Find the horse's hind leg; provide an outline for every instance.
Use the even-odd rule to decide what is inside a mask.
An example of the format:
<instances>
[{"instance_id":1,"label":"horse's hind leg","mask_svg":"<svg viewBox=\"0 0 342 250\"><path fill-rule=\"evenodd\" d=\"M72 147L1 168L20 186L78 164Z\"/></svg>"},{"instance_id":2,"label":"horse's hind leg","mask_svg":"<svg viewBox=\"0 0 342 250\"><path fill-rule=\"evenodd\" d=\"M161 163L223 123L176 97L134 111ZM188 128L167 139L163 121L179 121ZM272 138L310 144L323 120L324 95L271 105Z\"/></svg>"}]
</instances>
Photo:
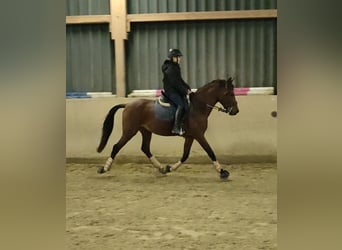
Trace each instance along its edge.
<instances>
[{"instance_id":1,"label":"horse's hind leg","mask_svg":"<svg viewBox=\"0 0 342 250\"><path fill-rule=\"evenodd\" d=\"M162 168L161 163L154 157L150 151L150 145L152 134L152 133L144 128L141 128L140 131L142 135L142 142L141 149L144 153L150 160L154 167L158 169L160 171Z\"/></svg>"},{"instance_id":2,"label":"horse's hind leg","mask_svg":"<svg viewBox=\"0 0 342 250\"><path fill-rule=\"evenodd\" d=\"M113 161L115 158L117 154L124 145L137 133L138 129L132 129L128 131L124 131L121 137L118 142L114 145L111 153L111 157L108 158L104 166L98 169L98 173L103 173L109 171Z\"/></svg>"},{"instance_id":3,"label":"horse's hind leg","mask_svg":"<svg viewBox=\"0 0 342 250\"><path fill-rule=\"evenodd\" d=\"M183 155L180 161L177 162L171 166L169 165L166 166L166 171L169 172L177 170L181 165L183 163L188 159L191 147L193 143L194 139L193 137L186 137L184 144L183 153Z\"/></svg>"},{"instance_id":4,"label":"horse's hind leg","mask_svg":"<svg viewBox=\"0 0 342 250\"><path fill-rule=\"evenodd\" d=\"M150 151L150 143L152 135L152 133L144 128L142 128L138 131L140 131L142 135L142 142L141 149L148 158L152 157L152 153Z\"/></svg>"}]
</instances>

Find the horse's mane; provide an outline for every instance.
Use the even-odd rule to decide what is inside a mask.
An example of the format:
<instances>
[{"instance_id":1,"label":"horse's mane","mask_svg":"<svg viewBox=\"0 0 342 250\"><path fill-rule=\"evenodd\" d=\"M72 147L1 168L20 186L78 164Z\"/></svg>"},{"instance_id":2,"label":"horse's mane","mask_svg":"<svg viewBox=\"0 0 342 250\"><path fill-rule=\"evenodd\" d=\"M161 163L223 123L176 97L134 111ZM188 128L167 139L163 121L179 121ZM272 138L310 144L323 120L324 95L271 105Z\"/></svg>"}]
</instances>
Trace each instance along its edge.
<instances>
[{"instance_id":1,"label":"horse's mane","mask_svg":"<svg viewBox=\"0 0 342 250\"><path fill-rule=\"evenodd\" d=\"M205 91L206 91L211 88L217 85L218 84L223 86L226 82L226 80L219 79L215 79L217 80L214 80L205 84L205 85L199 88L198 88L196 92L200 92L198 93Z\"/></svg>"}]
</instances>

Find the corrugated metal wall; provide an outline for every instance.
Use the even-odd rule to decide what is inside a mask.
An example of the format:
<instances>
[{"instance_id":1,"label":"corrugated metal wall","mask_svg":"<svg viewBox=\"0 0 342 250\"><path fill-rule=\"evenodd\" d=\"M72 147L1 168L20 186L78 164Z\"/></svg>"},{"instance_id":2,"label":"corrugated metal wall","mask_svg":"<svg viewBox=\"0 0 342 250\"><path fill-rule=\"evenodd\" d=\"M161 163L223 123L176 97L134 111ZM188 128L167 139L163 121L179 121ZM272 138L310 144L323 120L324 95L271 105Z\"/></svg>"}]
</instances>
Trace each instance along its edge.
<instances>
[{"instance_id":1,"label":"corrugated metal wall","mask_svg":"<svg viewBox=\"0 0 342 250\"><path fill-rule=\"evenodd\" d=\"M66 14L67 16L78 15L99 15L110 14L109 9L109 0L67 0L67 7Z\"/></svg>"},{"instance_id":2,"label":"corrugated metal wall","mask_svg":"<svg viewBox=\"0 0 342 250\"><path fill-rule=\"evenodd\" d=\"M66 31L67 42L66 83L66 88L67 92L115 92L115 87L114 66L114 47L113 42L110 37L109 28L109 24L92 24L90 25L68 25Z\"/></svg>"},{"instance_id":3,"label":"corrugated metal wall","mask_svg":"<svg viewBox=\"0 0 342 250\"><path fill-rule=\"evenodd\" d=\"M217 21L146 23L133 23L126 43L127 93L134 89L153 89L162 87L162 75L160 67L166 56L168 48L175 47L181 49L184 55L181 65L184 79L194 88L201 86L205 83L217 78L225 78L228 74L236 78L235 85L252 87L261 86L276 86L276 19L271 19L257 20L223 20ZM108 24L92 24L90 25L67 25L67 91L95 91L115 92L115 83L113 42L110 37ZM235 10L266 9L277 9L277 4L275 0L165 0L127 0L127 10L129 14L140 13ZM67 0L67 15L92 15L109 14L109 0Z\"/></svg>"},{"instance_id":4,"label":"corrugated metal wall","mask_svg":"<svg viewBox=\"0 0 342 250\"><path fill-rule=\"evenodd\" d=\"M181 63L182 72L184 80L188 82L191 87L197 88L212 80L219 78L225 78L229 75L234 77L236 86L241 87L264 87L275 86L276 82L276 20L221 20L219 21L181 22L155 23L139 23L133 24L127 46L127 70L128 92L134 89L154 89L162 87L162 78L161 65L166 58L168 48L179 48L184 56Z\"/></svg>"},{"instance_id":5,"label":"corrugated metal wall","mask_svg":"<svg viewBox=\"0 0 342 250\"><path fill-rule=\"evenodd\" d=\"M184 12L207 11L215 11L234 10L273 9L277 9L277 4L276 0L161 0L127 0L127 9L129 14L146 13L175 12Z\"/></svg>"}]
</instances>

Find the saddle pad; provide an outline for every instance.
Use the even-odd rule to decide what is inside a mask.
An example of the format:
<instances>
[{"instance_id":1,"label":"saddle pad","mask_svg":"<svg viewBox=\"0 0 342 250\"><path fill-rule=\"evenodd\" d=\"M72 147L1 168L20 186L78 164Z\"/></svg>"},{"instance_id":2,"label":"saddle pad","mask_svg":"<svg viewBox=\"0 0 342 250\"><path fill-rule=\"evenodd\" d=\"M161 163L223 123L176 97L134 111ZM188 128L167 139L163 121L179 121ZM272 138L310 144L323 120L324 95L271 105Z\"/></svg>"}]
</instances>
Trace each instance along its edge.
<instances>
[{"instance_id":1,"label":"saddle pad","mask_svg":"<svg viewBox=\"0 0 342 250\"><path fill-rule=\"evenodd\" d=\"M154 107L154 112L156 117L161 120L165 120L170 121L174 120L175 113L176 111L176 107L172 105L166 106L160 104L159 100L156 100Z\"/></svg>"}]
</instances>

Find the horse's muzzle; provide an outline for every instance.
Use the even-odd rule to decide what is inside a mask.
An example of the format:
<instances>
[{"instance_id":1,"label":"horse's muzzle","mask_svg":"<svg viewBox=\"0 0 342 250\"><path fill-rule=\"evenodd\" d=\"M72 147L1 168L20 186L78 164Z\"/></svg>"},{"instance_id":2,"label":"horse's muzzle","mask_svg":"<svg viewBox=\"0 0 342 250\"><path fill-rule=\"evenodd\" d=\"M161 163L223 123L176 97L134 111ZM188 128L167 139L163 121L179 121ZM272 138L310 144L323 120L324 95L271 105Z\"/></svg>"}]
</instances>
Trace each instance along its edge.
<instances>
[{"instance_id":1,"label":"horse's muzzle","mask_svg":"<svg viewBox=\"0 0 342 250\"><path fill-rule=\"evenodd\" d=\"M234 107L230 107L227 109L229 113L229 115L233 116L237 114L238 112L239 114L239 110L237 106L232 106Z\"/></svg>"}]
</instances>

